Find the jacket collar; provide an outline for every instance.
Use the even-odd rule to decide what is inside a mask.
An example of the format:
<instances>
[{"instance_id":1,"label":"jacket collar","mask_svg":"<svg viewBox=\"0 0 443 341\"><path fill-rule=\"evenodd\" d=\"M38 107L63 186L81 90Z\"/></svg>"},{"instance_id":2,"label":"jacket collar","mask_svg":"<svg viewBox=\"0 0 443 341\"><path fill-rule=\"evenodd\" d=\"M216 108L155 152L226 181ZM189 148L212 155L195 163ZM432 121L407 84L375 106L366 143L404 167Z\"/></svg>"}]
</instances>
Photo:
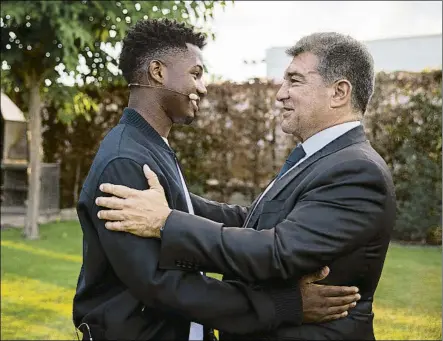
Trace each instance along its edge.
<instances>
[{"instance_id":1,"label":"jacket collar","mask_svg":"<svg viewBox=\"0 0 443 341\"><path fill-rule=\"evenodd\" d=\"M132 126L138 129L143 132L144 136L164 149L171 153L175 155L174 151L170 147L153 127L135 110L131 108L126 107L123 112L122 118L120 119L119 124L127 124Z\"/></svg>"}]
</instances>

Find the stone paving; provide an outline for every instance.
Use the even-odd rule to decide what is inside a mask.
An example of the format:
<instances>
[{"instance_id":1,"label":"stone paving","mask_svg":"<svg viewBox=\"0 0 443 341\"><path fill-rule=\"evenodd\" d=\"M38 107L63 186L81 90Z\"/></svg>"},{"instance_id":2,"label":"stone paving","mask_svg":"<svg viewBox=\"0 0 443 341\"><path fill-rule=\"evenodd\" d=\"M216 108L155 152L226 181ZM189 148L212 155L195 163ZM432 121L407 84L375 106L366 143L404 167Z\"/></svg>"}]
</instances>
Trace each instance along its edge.
<instances>
[{"instance_id":1,"label":"stone paving","mask_svg":"<svg viewBox=\"0 0 443 341\"><path fill-rule=\"evenodd\" d=\"M61 209L59 213L57 214L41 215L38 221L40 225L46 223L59 221L78 220L75 208L68 209ZM8 228L21 228L24 226L25 218L25 214L1 214L1 229Z\"/></svg>"}]
</instances>

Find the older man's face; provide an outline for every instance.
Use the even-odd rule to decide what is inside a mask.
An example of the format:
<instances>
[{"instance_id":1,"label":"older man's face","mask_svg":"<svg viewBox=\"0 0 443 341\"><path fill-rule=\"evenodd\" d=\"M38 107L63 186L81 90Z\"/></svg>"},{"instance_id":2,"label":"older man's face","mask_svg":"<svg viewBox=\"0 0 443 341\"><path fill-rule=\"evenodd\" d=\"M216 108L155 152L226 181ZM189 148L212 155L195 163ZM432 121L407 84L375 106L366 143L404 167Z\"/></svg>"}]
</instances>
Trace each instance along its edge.
<instances>
[{"instance_id":1,"label":"older man's face","mask_svg":"<svg viewBox=\"0 0 443 341\"><path fill-rule=\"evenodd\" d=\"M292 134L302 141L304 141L311 136L329 126L330 126L330 105L329 107L331 93L330 89L325 85L323 80L317 70L318 62L318 57L308 51L295 56L286 70L283 84L277 94L277 100L283 103L284 111L281 124L282 129L285 133Z\"/></svg>"}]
</instances>

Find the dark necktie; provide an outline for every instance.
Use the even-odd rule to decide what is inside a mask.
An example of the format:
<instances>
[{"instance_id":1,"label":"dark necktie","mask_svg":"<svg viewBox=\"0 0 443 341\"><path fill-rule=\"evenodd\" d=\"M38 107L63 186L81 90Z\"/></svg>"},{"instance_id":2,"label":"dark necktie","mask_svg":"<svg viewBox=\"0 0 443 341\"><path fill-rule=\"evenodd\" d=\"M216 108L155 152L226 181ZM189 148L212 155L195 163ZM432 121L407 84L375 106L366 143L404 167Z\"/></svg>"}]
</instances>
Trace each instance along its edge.
<instances>
[{"instance_id":1,"label":"dark necktie","mask_svg":"<svg viewBox=\"0 0 443 341\"><path fill-rule=\"evenodd\" d=\"M280 172L277 177L277 181L280 178L299 161L304 157L306 156L306 153L303 148L301 144L294 148L293 150L288 157L280 171Z\"/></svg>"}]
</instances>

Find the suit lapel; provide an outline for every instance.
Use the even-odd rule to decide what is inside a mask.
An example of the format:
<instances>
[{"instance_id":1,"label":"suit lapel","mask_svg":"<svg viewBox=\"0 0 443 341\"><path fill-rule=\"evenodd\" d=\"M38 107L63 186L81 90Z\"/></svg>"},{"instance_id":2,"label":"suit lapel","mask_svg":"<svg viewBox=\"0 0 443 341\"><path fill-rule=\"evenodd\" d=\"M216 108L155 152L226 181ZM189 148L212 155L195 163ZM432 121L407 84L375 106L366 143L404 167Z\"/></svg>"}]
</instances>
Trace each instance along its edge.
<instances>
[{"instance_id":1,"label":"suit lapel","mask_svg":"<svg viewBox=\"0 0 443 341\"><path fill-rule=\"evenodd\" d=\"M261 201L268 200L272 200L305 169L314 163L323 158L353 144L367 141L363 126L358 126L338 138L321 149L291 170L276 182L274 184L270 189L263 197ZM254 214L254 215L247 224L251 227L255 226L255 223L259 216L259 214Z\"/></svg>"},{"instance_id":2,"label":"suit lapel","mask_svg":"<svg viewBox=\"0 0 443 341\"><path fill-rule=\"evenodd\" d=\"M251 220L251 216L255 211L257 204L258 203L262 193L260 193L252 203L250 207L249 211L245 219L245 223L243 225L245 228L249 223L250 218ZM277 176L273 176L275 177L271 179L265 188L265 189L274 181Z\"/></svg>"}]
</instances>

